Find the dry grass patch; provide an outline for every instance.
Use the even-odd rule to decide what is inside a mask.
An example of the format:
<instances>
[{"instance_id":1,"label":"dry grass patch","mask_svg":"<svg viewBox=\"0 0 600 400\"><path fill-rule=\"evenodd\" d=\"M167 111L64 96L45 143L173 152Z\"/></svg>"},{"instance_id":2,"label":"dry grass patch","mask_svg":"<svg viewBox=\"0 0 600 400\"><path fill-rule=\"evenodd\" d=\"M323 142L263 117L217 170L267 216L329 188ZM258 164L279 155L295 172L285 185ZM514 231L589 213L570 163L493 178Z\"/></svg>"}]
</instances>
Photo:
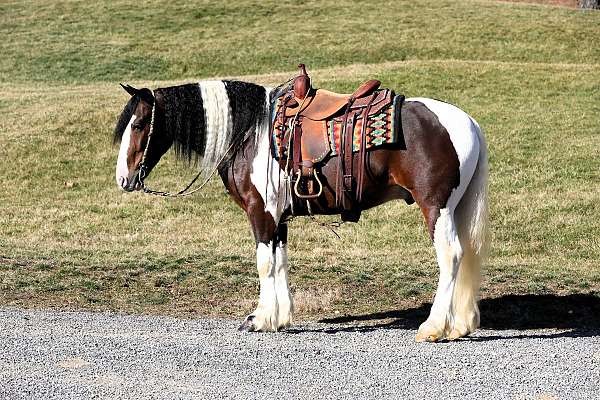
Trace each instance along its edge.
<instances>
[{"instance_id":1,"label":"dry grass patch","mask_svg":"<svg viewBox=\"0 0 600 400\"><path fill-rule=\"evenodd\" d=\"M301 315L317 315L325 313L330 313L334 306L341 301L343 295L340 288L327 289L323 288L316 289L310 288L298 290L293 293L294 297L295 311Z\"/></svg>"},{"instance_id":2,"label":"dry grass patch","mask_svg":"<svg viewBox=\"0 0 600 400\"><path fill-rule=\"evenodd\" d=\"M253 308L257 293L253 240L245 216L228 198L217 179L201 195L173 201L119 192L113 178L117 149L110 144L111 130L128 96L118 87L119 80L154 88L210 76L236 76L272 86L290 77L301 53L317 86L348 93L365 79L376 78L405 95L440 98L458 105L476 118L485 129L490 148L492 252L484 268L483 295L600 293L599 240L600 149L597 144L600 109L599 48L596 43L600 14L564 9L478 1L407 2L384 4L377 9L349 7L348 21L372 21L370 32L354 31L349 24L338 24L334 3L273 4L201 5L176 1L163 7L168 23L157 17L155 2L134 11L121 3L53 2L40 5L30 2L0 6L0 31L12 39L0 44L0 113L0 176L5 189L0 192L0 304L36 307L79 308L187 315L242 316ZM350 313L355 314L417 306L432 299L438 273L434 253L418 209L396 201L366 212L359 224L339 227L340 239L306 219L292 222L290 232L291 281L301 318ZM168 156L151 175L151 183L160 188L177 189L195 173ZM290 14L309 23L301 32L283 28ZM365 53L364 40L378 42ZM230 28L233 20L241 22L233 32Z\"/></svg>"},{"instance_id":3,"label":"dry grass patch","mask_svg":"<svg viewBox=\"0 0 600 400\"><path fill-rule=\"evenodd\" d=\"M0 167L10 190L0 194L2 205L0 247L3 255L0 278L3 304L125 310L183 315L243 315L253 307L258 287L255 274L254 246L245 216L227 197L217 179L203 193L191 198L172 200L121 193L114 184L113 172L117 149L110 145L110 130L127 96L114 85L62 86L38 88L4 84L6 102L0 144L10 162ZM509 293L597 293L600 288L598 225L598 149L594 143L599 121L586 117L599 113L595 69L583 66L587 74L580 75L581 66L456 61L444 63L434 61L364 65L314 71L317 85L345 91L367 77L375 76L404 93L449 99L470 112L486 130L491 156L492 230L492 255L484 270L483 295L490 298ZM308 220L296 219L290 229L291 288L300 296L299 309L302 318L338 312L361 313L416 305L432 300L437 274L434 253L418 210L396 201L366 212L359 225L344 225L337 230L342 240ZM159 187L176 188L193 176L193 171L177 164L169 155L150 178ZM259 82L272 83L281 78L278 74L258 77ZM333 292L323 298L314 297L324 286ZM173 83L149 82L151 87ZM27 171L27 179L13 172Z\"/></svg>"}]
</instances>

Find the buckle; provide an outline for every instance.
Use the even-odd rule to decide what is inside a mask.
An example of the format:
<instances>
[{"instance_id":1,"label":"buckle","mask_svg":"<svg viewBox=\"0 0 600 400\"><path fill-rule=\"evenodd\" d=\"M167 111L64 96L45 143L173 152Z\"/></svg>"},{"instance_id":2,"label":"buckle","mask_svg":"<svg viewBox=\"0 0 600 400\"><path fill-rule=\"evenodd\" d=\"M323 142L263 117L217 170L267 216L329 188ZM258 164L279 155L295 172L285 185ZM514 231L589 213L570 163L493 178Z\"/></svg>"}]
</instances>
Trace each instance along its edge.
<instances>
[{"instance_id":1,"label":"buckle","mask_svg":"<svg viewBox=\"0 0 600 400\"><path fill-rule=\"evenodd\" d=\"M343 179L344 186L344 190L346 191L350 191L352 190L353 182L353 176L351 175L344 175L344 181Z\"/></svg>"},{"instance_id":2,"label":"buckle","mask_svg":"<svg viewBox=\"0 0 600 400\"><path fill-rule=\"evenodd\" d=\"M143 181L147 175L147 169L146 165L142 163L139 167L138 178L140 182L144 182Z\"/></svg>"}]
</instances>

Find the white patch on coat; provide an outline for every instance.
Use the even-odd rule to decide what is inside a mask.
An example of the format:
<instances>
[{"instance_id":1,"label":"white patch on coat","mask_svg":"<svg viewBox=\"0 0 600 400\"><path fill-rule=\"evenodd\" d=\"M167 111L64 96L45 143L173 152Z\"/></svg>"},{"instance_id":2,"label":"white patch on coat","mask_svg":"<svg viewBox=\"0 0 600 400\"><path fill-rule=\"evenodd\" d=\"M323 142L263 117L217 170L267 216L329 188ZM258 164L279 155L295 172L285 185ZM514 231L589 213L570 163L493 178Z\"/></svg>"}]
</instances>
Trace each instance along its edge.
<instances>
[{"instance_id":1,"label":"white patch on coat","mask_svg":"<svg viewBox=\"0 0 600 400\"><path fill-rule=\"evenodd\" d=\"M270 112L266 112L263 120L258 122L255 142L257 147L255 157L252 163L251 181L259 192L265 204L265 210L271 214L276 224L278 223L283 212L290 204L291 196L285 196L286 191L285 176L278 163L273 157L270 148L269 126L270 122ZM269 98L270 88L266 88L266 110L269 111Z\"/></svg>"},{"instance_id":2,"label":"white patch on coat","mask_svg":"<svg viewBox=\"0 0 600 400\"><path fill-rule=\"evenodd\" d=\"M473 332L479 326L479 312L477 306L477 297L479 288L481 252L484 245L487 216L487 150L482 131L476 121L463 111L453 105L436 100L425 98L410 98L406 100L420 102L436 115L440 123L447 131L459 161L460 185L451 192L445 208L441 209L434 228L434 245L440 272L438 286L429 318L418 328L417 341L428 340L438 340L444 337L455 339Z\"/></svg>"},{"instance_id":3,"label":"white patch on coat","mask_svg":"<svg viewBox=\"0 0 600 400\"><path fill-rule=\"evenodd\" d=\"M480 142L478 136L478 127L473 122L472 118L462 110L455 106L441 101L427 98L410 98L405 101L414 101L422 103L432 112L436 115L440 123L447 131L459 160L460 182L459 186L453 190L445 206L453 212L464 193L472 177L478 162Z\"/></svg>"},{"instance_id":4,"label":"white patch on coat","mask_svg":"<svg viewBox=\"0 0 600 400\"><path fill-rule=\"evenodd\" d=\"M289 286L289 277L288 273L289 267L287 249L287 245L279 242L275 250L275 286L279 310L278 311L278 328L290 326L291 325L294 308L293 301Z\"/></svg>"},{"instance_id":5,"label":"white patch on coat","mask_svg":"<svg viewBox=\"0 0 600 400\"><path fill-rule=\"evenodd\" d=\"M131 140L131 134L133 121L136 119L136 115L133 115L128 123L124 132L122 136L116 167L116 182L118 186L123 190L128 184L130 172L128 167L127 160L128 152Z\"/></svg>"},{"instance_id":6,"label":"white patch on coat","mask_svg":"<svg viewBox=\"0 0 600 400\"><path fill-rule=\"evenodd\" d=\"M263 243L259 243L256 250L257 260L257 268L259 276L260 288L259 302L257 308L252 314L254 318L252 322L256 330L263 331L278 331L278 303L275 279L275 256L272 250L273 242L267 244Z\"/></svg>"},{"instance_id":7,"label":"white patch on coat","mask_svg":"<svg viewBox=\"0 0 600 400\"><path fill-rule=\"evenodd\" d=\"M205 147L202 164L204 168L209 168L213 167L223 155L230 143L232 128L232 112L224 81L202 81L198 83L200 88L205 118L206 130Z\"/></svg>"}]
</instances>

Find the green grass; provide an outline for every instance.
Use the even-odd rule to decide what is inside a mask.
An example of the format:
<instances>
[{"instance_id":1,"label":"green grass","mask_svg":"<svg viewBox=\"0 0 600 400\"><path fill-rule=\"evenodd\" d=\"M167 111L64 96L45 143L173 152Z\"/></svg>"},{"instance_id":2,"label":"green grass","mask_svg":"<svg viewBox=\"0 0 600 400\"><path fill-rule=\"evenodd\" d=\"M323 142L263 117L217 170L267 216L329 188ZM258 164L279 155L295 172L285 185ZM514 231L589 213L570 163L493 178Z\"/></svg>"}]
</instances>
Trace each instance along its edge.
<instances>
[{"instance_id":1,"label":"green grass","mask_svg":"<svg viewBox=\"0 0 600 400\"><path fill-rule=\"evenodd\" d=\"M483 297L528 293L600 293L600 204L600 146L600 49L595 41L600 31L600 14L554 7L477 1L383 3L380 8L349 7L342 20L329 3L278 2L279 6L244 1L237 7L184 2L131 8L122 3L51 2L0 3L0 32L9 38L0 44L0 179L0 304L42 307L108 309L175 314L239 316L251 310L258 293L253 240L244 214L230 201L216 178L201 195L175 200L120 193L113 180L117 152L109 137L127 96L117 85L121 81L154 87L210 76L235 76L265 84L278 83L290 76L298 60L307 62L316 86L345 91L373 76L408 96L428 96L450 101L473 115L485 129L490 148L492 251L484 270ZM302 317L380 311L413 305L431 300L437 280L435 256L418 209L396 201L367 212L359 224L339 227L340 240L308 220L296 219L290 229L291 282ZM168 156L151 177L156 186L175 190L195 174ZM372 28L362 33L355 28L362 17ZM364 42L377 42L366 50Z\"/></svg>"},{"instance_id":2,"label":"green grass","mask_svg":"<svg viewBox=\"0 0 600 400\"><path fill-rule=\"evenodd\" d=\"M268 71L287 71L301 60L313 68L346 65L359 61L373 63L411 59L455 59L568 63L599 62L600 48L597 44L598 22L596 13L585 13L566 8L546 7L487 1L381 1L372 6L351 1L239 1L233 2L147 1L133 5L125 1L95 2L67 0L63 1L25 1L0 4L0 34L10 39L0 42L0 81L85 83L101 81L110 82L135 79L156 80L264 73Z\"/></svg>"}]
</instances>

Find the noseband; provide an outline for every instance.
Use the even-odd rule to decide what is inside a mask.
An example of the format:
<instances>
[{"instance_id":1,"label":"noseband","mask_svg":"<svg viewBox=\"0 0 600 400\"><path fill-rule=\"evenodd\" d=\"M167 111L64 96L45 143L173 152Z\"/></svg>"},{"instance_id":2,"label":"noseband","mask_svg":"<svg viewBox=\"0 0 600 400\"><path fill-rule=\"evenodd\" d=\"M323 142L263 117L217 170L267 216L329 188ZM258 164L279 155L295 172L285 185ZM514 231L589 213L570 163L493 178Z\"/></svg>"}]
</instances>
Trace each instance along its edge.
<instances>
[{"instance_id":1,"label":"noseband","mask_svg":"<svg viewBox=\"0 0 600 400\"><path fill-rule=\"evenodd\" d=\"M178 197L189 196L202 189L207 184L217 171L219 166L233 147L233 142L225 152L221 158L215 165L211 172L203 183L198 187L188 192L192 185L197 181L204 171L202 168L188 185L177 193L153 190L147 187L143 180L148 176L149 169L146 162L151 139L154 129L156 102L156 98L153 91L153 103L150 124L150 128L146 145L141 162L138 169L138 174L137 176L144 193L149 194L166 197Z\"/></svg>"}]
</instances>

